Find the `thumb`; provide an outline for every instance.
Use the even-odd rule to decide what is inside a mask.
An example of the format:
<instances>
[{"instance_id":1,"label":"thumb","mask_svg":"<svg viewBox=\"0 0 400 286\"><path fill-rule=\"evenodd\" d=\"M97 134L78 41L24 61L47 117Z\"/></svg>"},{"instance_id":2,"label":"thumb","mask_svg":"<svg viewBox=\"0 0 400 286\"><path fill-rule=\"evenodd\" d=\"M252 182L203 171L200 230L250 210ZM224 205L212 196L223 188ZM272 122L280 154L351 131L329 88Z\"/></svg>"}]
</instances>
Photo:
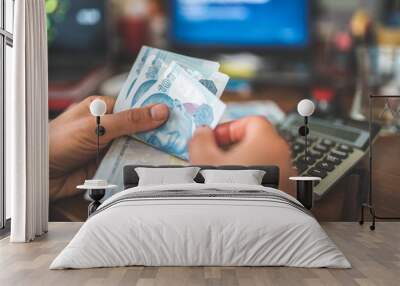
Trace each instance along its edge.
<instances>
[{"instance_id":1,"label":"thumb","mask_svg":"<svg viewBox=\"0 0 400 286\"><path fill-rule=\"evenodd\" d=\"M158 104L140 108L136 108L113 114L105 115L102 119L101 124L105 127L106 131L104 140L109 141L121 136L134 134L135 133L147 131L154 129L160 126L167 121L169 114L169 110L167 105L163 104Z\"/></svg>"},{"instance_id":2,"label":"thumb","mask_svg":"<svg viewBox=\"0 0 400 286\"><path fill-rule=\"evenodd\" d=\"M216 139L212 130L208 127L201 127L196 130L193 137L189 143L189 155L191 164L202 165L210 164L213 165L218 165L221 161L223 154L222 150L218 147Z\"/></svg>"}]
</instances>

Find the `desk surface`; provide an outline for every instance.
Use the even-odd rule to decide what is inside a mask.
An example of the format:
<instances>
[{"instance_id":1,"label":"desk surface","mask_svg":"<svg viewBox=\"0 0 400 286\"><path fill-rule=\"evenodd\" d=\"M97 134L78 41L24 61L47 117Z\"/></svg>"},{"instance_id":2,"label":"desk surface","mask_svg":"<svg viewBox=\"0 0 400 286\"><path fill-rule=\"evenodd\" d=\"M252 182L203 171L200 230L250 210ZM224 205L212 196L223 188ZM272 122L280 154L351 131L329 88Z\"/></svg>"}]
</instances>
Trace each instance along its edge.
<instances>
[{"instance_id":1,"label":"desk surface","mask_svg":"<svg viewBox=\"0 0 400 286\"><path fill-rule=\"evenodd\" d=\"M48 234L28 244L10 244L7 238L0 241L0 285L38 285L42 286L51 285L138 285L142 286L149 285L240 285L244 286L259 285L398 285L398 273L400 273L400 223L393 222L377 223L377 228L375 232L369 231L368 225L360 226L356 223L322 223L323 227L330 237L344 253L351 263L353 268L348 270L330 269L310 269L279 267L134 267L80 270L48 270L49 265L71 239L81 226L81 223L50 223Z\"/></svg>"}]
</instances>

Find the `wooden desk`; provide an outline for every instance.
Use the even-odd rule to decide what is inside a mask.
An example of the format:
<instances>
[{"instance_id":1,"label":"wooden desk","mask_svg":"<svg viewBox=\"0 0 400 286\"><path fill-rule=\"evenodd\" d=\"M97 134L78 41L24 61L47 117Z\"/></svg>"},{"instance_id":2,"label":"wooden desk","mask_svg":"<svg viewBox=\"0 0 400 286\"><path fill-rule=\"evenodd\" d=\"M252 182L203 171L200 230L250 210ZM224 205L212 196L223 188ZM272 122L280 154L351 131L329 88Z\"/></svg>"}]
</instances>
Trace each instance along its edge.
<instances>
[{"instance_id":1,"label":"wooden desk","mask_svg":"<svg viewBox=\"0 0 400 286\"><path fill-rule=\"evenodd\" d=\"M380 137L375 144L373 148L373 193L373 197L375 209L378 215L382 216L399 217L400 215L400 139L400 135L395 136L391 135L386 137ZM367 162L363 163L368 166Z\"/></svg>"}]
</instances>

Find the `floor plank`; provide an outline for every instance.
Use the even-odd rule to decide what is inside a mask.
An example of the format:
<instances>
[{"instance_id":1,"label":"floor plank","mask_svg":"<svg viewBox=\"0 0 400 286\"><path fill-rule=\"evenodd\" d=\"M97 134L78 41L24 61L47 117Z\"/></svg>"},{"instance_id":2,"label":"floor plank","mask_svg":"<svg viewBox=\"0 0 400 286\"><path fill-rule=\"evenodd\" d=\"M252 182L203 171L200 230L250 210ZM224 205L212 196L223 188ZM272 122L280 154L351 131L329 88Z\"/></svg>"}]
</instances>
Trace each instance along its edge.
<instances>
[{"instance_id":1,"label":"floor plank","mask_svg":"<svg viewBox=\"0 0 400 286\"><path fill-rule=\"evenodd\" d=\"M4 286L31 285L64 285L68 286L77 285L125 285L148 286L178 286L183 285L206 286L214 286L218 285L237 286L294 285L314 286L325 285L384 286L399 285L398 273L400 273L400 222L379 222L376 231L370 232L368 225L360 226L356 223L321 223L324 229L352 263L353 268L348 270L332 269L314 269L271 267L134 267L102 269L55 271L48 270L49 265L55 257L66 245L80 228L81 223L51 223L49 233L30 244L10 244L8 238L0 240L0 285Z\"/></svg>"}]
</instances>

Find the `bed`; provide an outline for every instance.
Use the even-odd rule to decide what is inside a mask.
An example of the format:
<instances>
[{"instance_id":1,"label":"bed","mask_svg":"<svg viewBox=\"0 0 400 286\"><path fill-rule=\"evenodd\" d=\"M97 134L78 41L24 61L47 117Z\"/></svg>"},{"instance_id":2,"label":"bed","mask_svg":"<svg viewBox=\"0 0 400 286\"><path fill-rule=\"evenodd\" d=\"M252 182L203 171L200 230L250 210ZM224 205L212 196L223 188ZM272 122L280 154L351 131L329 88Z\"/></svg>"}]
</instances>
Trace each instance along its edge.
<instances>
[{"instance_id":1,"label":"bed","mask_svg":"<svg viewBox=\"0 0 400 286\"><path fill-rule=\"evenodd\" d=\"M343 254L330 239L309 211L302 206L296 199L278 190L279 182L279 169L274 166L224 166L220 167L206 166L195 166L202 170L238 170L242 172L249 170L260 170L265 172L259 185L228 183L205 183L203 175L199 172L194 178L194 183L141 185L137 170L144 167L161 168L156 166L125 166L124 171L124 180L125 190L107 199L85 223L73 239L51 264L49 269L73 269L103 267L140 266L282 266L316 268L322 267L337 268L351 268L350 264ZM185 168L181 166L167 166L171 168Z\"/></svg>"}]
</instances>

